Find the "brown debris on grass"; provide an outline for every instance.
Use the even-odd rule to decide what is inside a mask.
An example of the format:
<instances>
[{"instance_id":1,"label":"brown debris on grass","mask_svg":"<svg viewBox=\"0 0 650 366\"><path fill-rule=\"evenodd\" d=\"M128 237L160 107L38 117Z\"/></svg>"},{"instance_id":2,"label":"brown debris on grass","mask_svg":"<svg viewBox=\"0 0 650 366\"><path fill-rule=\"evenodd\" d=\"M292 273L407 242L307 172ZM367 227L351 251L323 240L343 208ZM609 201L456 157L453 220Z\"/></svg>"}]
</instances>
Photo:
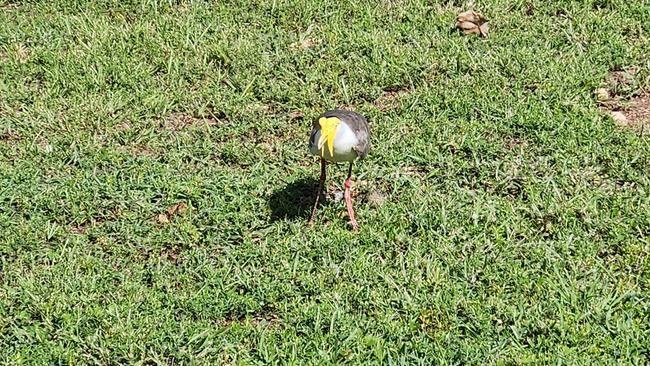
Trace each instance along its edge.
<instances>
[{"instance_id":1,"label":"brown debris on grass","mask_svg":"<svg viewBox=\"0 0 650 366\"><path fill-rule=\"evenodd\" d=\"M9 131L11 132L1 133L0 134L0 142L6 142L8 143L20 141L22 139L20 135L14 132Z\"/></svg>"},{"instance_id":2,"label":"brown debris on grass","mask_svg":"<svg viewBox=\"0 0 650 366\"><path fill-rule=\"evenodd\" d=\"M528 144L524 140L518 137L513 137L505 140L505 147L509 150L515 149L518 148L522 148L526 146Z\"/></svg>"},{"instance_id":3,"label":"brown debris on grass","mask_svg":"<svg viewBox=\"0 0 650 366\"><path fill-rule=\"evenodd\" d=\"M289 47L292 49L306 49L311 48L319 44L320 44L320 40L318 40L314 38L307 38L300 41L292 43Z\"/></svg>"},{"instance_id":4,"label":"brown debris on grass","mask_svg":"<svg viewBox=\"0 0 650 366\"><path fill-rule=\"evenodd\" d=\"M399 107L399 99L407 95L411 92L408 88L402 87L396 87L394 88L390 88L385 90L382 95L375 100L373 104L377 107L380 111L385 112Z\"/></svg>"},{"instance_id":5,"label":"brown debris on grass","mask_svg":"<svg viewBox=\"0 0 650 366\"><path fill-rule=\"evenodd\" d=\"M290 120L302 119L304 117L304 113L303 112L299 110L296 110L289 113L288 116Z\"/></svg>"},{"instance_id":6,"label":"brown debris on grass","mask_svg":"<svg viewBox=\"0 0 650 366\"><path fill-rule=\"evenodd\" d=\"M9 2L1 4L0 5L0 10L5 11L14 10L19 8L19 5L16 3Z\"/></svg>"},{"instance_id":7,"label":"brown debris on grass","mask_svg":"<svg viewBox=\"0 0 650 366\"><path fill-rule=\"evenodd\" d=\"M628 128L632 128L641 131L641 133L650 133L650 93L642 92L633 97L627 97L624 95L626 90L631 88L635 83L635 79L638 75L638 68L634 67L612 71L603 83L603 86L594 90L595 97L600 109L610 115L617 126Z\"/></svg>"},{"instance_id":8,"label":"brown debris on grass","mask_svg":"<svg viewBox=\"0 0 650 366\"><path fill-rule=\"evenodd\" d=\"M650 133L650 94L645 94L631 99L628 106L621 110L611 112L611 115L617 125L624 127L627 127L639 130L643 133Z\"/></svg>"},{"instance_id":9,"label":"brown debris on grass","mask_svg":"<svg viewBox=\"0 0 650 366\"><path fill-rule=\"evenodd\" d=\"M481 14L470 10L459 14L456 20L456 27L461 30L465 34L476 34L484 37L488 37L488 24L489 20Z\"/></svg>"},{"instance_id":10,"label":"brown debris on grass","mask_svg":"<svg viewBox=\"0 0 650 366\"><path fill-rule=\"evenodd\" d=\"M181 254L181 248L180 248L176 246L167 246L161 250L160 254L160 258L164 260L166 260L172 263L173 264L178 264L179 262L179 258Z\"/></svg>"},{"instance_id":11,"label":"brown debris on grass","mask_svg":"<svg viewBox=\"0 0 650 366\"><path fill-rule=\"evenodd\" d=\"M621 107L624 100L625 89L630 89L633 85L638 72L638 68L631 67L621 70L616 70L611 72L603 83L603 85L595 90L594 94L598 103L600 106L611 110L615 110Z\"/></svg>"},{"instance_id":12,"label":"brown debris on grass","mask_svg":"<svg viewBox=\"0 0 650 366\"><path fill-rule=\"evenodd\" d=\"M167 209L167 213L169 216L173 216L177 214L181 214L185 212L188 208L187 204L183 202L176 203L178 204L173 205Z\"/></svg>"},{"instance_id":13,"label":"brown debris on grass","mask_svg":"<svg viewBox=\"0 0 650 366\"><path fill-rule=\"evenodd\" d=\"M30 53L29 49L23 44L20 44L16 45L16 54L21 63L23 63L27 61L29 57Z\"/></svg>"},{"instance_id":14,"label":"brown debris on grass","mask_svg":"<svg viewBox=\"0 0 650 366\"><path fill-rule=\"evenodd\" d=\"M218 125L220 121L215 118L198 118L185 113L179 112L175 112L167 116L162 123L161 127L165 130L172 131L176 132L190 127L203 125L206 126L211 126Z\"/></svg>"},{"instance_id":15,"label":"brown debris on grass","mask_svg":"<svg viewBox=\"0 0 650 366\"><path fill-rule=\"evenodd\" d=\"M165 212L161 213L156 216L156 221L160 224L165 224L169 223L171 219L175 216L182 214L186 211L188 207L186 203L180 202L169 207Z\"/></svg>"}]
</instances>

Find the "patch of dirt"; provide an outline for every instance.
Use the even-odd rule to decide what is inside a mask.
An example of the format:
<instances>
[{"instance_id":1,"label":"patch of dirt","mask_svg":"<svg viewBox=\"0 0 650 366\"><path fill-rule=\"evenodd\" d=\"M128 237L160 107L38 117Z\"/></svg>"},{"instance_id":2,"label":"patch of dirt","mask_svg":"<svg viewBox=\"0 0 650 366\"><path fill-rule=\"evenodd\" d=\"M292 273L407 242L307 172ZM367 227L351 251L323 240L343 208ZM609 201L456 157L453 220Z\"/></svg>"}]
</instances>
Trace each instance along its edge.
<instances>
[{"instance_id":1,"label":"patch of dirt","mask_svg":"<svg viewBox=\"0 0 650 366\"><path fill-rule=\"evenodd\" d=\"M642 133L646 132L650 133L650 93L641 91L641 93L633 97L628 97L634 89L639 73L639 67L630 67L620 70L615 70L610 73L602 86L594 91L595 98L602 111L609 114L617 125L623 127L637 129Z\"/></svg>"},{"instance_id":2,"label":"patch of dirt","mask_svg":"<svg viewBox=\"0 0 650 366\"><path fill-rule=\"evenodd\" d=\"M115 126L119 131L125 131L130 129L131 127L127 122L123 122Z\"/></svg>"},{"instance_id":3,"label":"patch of dirt","mask_svg":"<svg viewBox=\"0 0 650 366\"><path fill-rule=\"evenodd\" d=\"M429 172L429 170L422 166L405 166L403 170L404 170L404 174L409 175L415 175L421 177L419 178L424 178Z\"/></svg>"},{"instance_id":4,"label":"patch of dirt","mask_svg":"<svg viewBox=\"0 0 650 366\"><path fill-rule=\"evenodd\" d=\"M609 110L610 114L618 126L632 128L639 131L643 134L650 134L650 94L645 94L631 99L628 105L619 110Z\"/></svg>"},{"instance_id":5,"label":"patch of dirt","mask_svg":"<svg viewBox=\"0 0 650 366\"><path fill-rule=\"evenodd\" d=\"M220 121L216 118L198 118L185 113L178 112L174 112L169 115L164 120L161 127L165 130L172 131L179 131L189 127L198 126L212 126L219 125Z\"/></svg>"},{"instance_id":6,"label":"patch of dirt","mask_svg":"<svg viewBox=\"0 0 650 366\"><path fill-rule=\"evenodd\" d=\"M53 147L52 146L47 139L43 137L39 137L37 140L37 143L41 152L44 153L50 153L53 151Z\"/></svg>"},{"instance_id":7,"label":"patch of dirt","mask_svg":"<svg viewBox=\"0 0 650 366\"><path fill-rule=\"evenodd\" d=\"M608 87L615 87L621 85L630 85L634 83L634 78L637 76L639 69L638 67L631 67L623 70L618 70L612 71L607 81Z\"/></svg>"},{"instance_id":8,"label":"patch of dirt","mask_svg":"<svg viewBox=\"0 0 650 366\"><path fill-rule=\"evenodd\" d=\"M178 214L181 214L186 211L188 207L186 203L182 202L180 202L172 206L167 209L167 213L171 216Z\"/></svg>"},{"instance_id":9,"label":"patch of dirt","mask_svg":"<svg viewBox=\"0 0 650 366\"><path fill-rule=\"evenodd\" d=\"M376 99L373 104L381 111L384 112L399 107L399 99L411 93L411 90L405 87L396 87L387 89L383 92L381 96Z\"/></svg>"},{"instance_id":10,"label":"patch of dirt","mask_svg":"<svg viewBox=\"0 0 650 366\"><path fill-rule=\"evenodd\" d=\"M636 125L641 125L650 128L650 94L646 94L632 99L630 106L623 111L625 115L631 124Z\"/></svg>"},{"instance_id":11,"label":"patch of dirt","mask_svg":"<svg viewBox=\"0 0 650 366\"><path fill-rule=\"evenodd\" d=\"M251 324L257 327L258 327L266 323L266 326L270 328L275 328L280 325L280 319L274 314L265 314L257 313L251 320Z\"/></svg>"},{"instance_id":12,"label":"patch of dirt","mask_svg":"<svg viewBox=\"0 0 650 366\"><path fill-rule=\"evenodd\" d=\"M610 73L601 86L594 91L597 102L600 106L607 109L614 110L621 107L625 99L624 95L632 88L638 75L638 68L634 67L630 67L622 70L615 70Z\"/></svg>"}]
</instances>

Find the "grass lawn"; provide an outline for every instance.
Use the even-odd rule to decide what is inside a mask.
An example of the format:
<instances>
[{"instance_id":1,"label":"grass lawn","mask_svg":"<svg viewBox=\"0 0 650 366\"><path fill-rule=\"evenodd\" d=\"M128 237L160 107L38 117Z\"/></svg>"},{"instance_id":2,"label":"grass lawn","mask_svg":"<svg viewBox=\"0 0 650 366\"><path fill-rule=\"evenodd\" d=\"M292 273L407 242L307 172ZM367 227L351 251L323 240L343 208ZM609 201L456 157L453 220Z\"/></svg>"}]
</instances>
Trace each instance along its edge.
<instances>
[{"instance_id":1,"label":"grass lawn","mask_svg":"<svg viewBox=\"0 0 650 366\"><path fill-rule=\"evenodd\" d=\"M650 91L650 4L648 0L521 1L402 1L238 0L228 1L116 0L0 1L0 360L3 364L182 365L217 364L643 364L650 358L650 129L620 128L600 107L593 93L617 72L628 75L610 91L623 101ZM329 166L328 197L313 228L306 225L319 173L318 161L306 151L312 119L325 110L336 107L351 108L369 117L374 145L367 160L355 164L353 189L360 233L351 233L343 202L335 197L347 173L345 165ZM453 28L456 15L471 7L490 19L490 37L463 36Z\"/></svg>"}]
</instances>

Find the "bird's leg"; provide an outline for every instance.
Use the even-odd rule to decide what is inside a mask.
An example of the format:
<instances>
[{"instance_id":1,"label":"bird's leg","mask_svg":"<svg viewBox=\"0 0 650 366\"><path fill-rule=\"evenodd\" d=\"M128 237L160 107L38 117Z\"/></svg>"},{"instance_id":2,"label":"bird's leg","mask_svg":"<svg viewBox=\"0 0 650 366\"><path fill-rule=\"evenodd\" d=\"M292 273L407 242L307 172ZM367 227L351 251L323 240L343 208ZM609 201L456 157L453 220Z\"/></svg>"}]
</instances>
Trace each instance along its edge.
<instances>
[{"instance_id":1,"label":"bird's leg","mask_svg":"<svg viewBox=\"0 0 650 366\"><path fill-rule=\"evenodd\" d=\"M324 184L326 177L326 162L322 157L321 160L321 172L319 182L318 192L317 192L314 204L308 224L313 224L318 206L320 196L323 190Z\"/></svg>"},{"instance_id":2,"label":"bird's leg","mask_svg":"<svg viewBox=\"0 0 650 366\"><path fill-rule=\"evenodd\" d=\"M354 231L358 231L358 225L356 221L352 204L351 193L350 187L351 187L352 163L350 162L347 179L346 179L344 184L345 188L344 195L346 203L348 213L353 230Z\"/></svg>"}]
</instances>

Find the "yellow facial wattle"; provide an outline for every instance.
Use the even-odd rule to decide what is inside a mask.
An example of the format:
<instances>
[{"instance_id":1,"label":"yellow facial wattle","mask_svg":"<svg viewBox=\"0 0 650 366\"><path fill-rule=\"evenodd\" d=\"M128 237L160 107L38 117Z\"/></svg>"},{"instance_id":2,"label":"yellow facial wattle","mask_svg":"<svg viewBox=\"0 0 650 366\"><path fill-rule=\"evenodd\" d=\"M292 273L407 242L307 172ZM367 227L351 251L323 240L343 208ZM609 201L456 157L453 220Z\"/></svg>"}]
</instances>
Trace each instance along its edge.
<instances>
[{"instance_id":1,"label":"yellow facial wattle","mask_svg":"<svg viewBox=\"0 0 650 366\"><path fill-rule=\"evenodd\" d=\"M326 145L331 157L334 155L334 140L336 133L337 128L341 121L336 117L327 118L323 117L319 119L319 124L321 128L321 132L320 137L318 142L318 146L321 151L321 155L324 155L325 144Z\"/></svg>"}]
</instances>

